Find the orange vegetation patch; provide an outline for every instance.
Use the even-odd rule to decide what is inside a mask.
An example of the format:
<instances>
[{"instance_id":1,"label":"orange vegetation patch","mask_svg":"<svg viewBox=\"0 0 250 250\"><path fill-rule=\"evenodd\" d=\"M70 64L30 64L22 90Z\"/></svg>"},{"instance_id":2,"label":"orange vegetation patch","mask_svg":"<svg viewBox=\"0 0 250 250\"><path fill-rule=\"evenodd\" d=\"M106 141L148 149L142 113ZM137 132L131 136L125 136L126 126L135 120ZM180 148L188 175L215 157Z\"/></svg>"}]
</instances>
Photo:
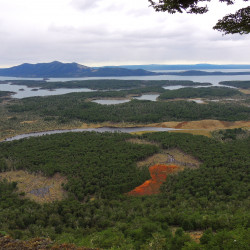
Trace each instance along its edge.
<instances>
[{"instance_id":1,"label":"orange vegetation patch","mask_svg":"<svg viewBox=\"0 0 250 250\"><path fill-rule=\"evenodd\" d=\"M179 171L179 167L174 165L169 165L157 164L155 165L150 167L149 169L151 177L151 179L146 181L141 185L137 187L133 190L128 193L128 195L135 196L150 195L159 193L159 190L161 185L166 179L169 174Z\"/></svg>"},{"instance_id":2,"label":"orange vegetation patch","mask_svg":"<svg viewBox=\"0 0 250 250\"><path fill-rule=\"evenodd\" d=\"M200 241L201 236L202 238L203 232L204 231L190 231L192 232L188 232L190 236L195 242L199 243Z\"/></svg>"}]
</instances>

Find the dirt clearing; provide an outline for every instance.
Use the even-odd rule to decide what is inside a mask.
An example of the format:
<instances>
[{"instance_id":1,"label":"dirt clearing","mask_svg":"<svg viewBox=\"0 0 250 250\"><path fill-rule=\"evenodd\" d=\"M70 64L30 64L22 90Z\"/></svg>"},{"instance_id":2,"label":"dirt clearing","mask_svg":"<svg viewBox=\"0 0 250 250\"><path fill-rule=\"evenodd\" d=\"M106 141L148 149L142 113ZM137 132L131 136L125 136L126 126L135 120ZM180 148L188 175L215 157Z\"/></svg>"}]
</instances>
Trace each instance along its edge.
<instances>
[{"instance_id":1,"label":"dirt clearing","mask_svg":"<svg viewBox=\"0 0 250 250\"><path fill-rule=\"evenodd\" d=\"M174 122L165 122L154 124L150 124L150 126L163 127L167 127L171 128L188 130L191 129L199 130L204 129L211 131L219 129L224 129L243 128L250 128L250 121L237 121L233 122L214 120L201 120L199 121L194 121Z\"/></svg>"},{"instance_id":2,"label":"dirt clearing","mask_svg":"<svg viewBox=\"0 0 250 250\"><path fill-rule=\"evenodd\" d=\"M66 192L62 189L62 184L67 182L66 178L61 176L60 174L56 174L52 177L46 177L40 174L32 174L21 170L17 171L12 171L0 173L0 179L6 179L10 182L17 182L18 192L20 193L24 192L25 193L24 197L28 198L35 201L39 203L43 203L52 202L56 200L61 200L66 197Z\"/></svg>"},{"instance_id":3,"label":"dirt clearing","mask_svg":"<svg viewBox=\"0 0 250 250\"><path fill-rule=\"evenodd\" d=\"M200 166L201 162L200 162L192 156L185 153L178 149L171 149L169 150L163 150L159 153L153 155L149 157L142 161L137 162L137 166L139 167L146 166L151 166L157 164L173 164L179 166L181 169L186 168L197 168Z\"/></svg>"}]
</instances>

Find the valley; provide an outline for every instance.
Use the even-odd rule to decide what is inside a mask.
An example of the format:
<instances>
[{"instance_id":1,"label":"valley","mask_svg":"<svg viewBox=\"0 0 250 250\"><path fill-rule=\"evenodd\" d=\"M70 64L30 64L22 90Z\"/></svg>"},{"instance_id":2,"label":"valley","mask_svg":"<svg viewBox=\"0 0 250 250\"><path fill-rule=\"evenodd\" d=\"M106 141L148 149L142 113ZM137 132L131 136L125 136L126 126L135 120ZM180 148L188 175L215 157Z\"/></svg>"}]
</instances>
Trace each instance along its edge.
<instances>
[{"instance_id":1,"label":"valley","mask_svg":"<svg viewBox=\"0 0 250 250\"><path fill-rule=\"evenodd\" d=\"M226 238L232 241L236 238L241 240L242 245L247 245L248 228L244 226L249 219L249 149L250 110L249 105L249 95L234 89L222 87L201 87L201 83L182 82L186 88L174 89L180 85L180 81L135 81L100 80L91 82L74 82L72 86L87 87L92 83L99 87L97 91L72 93L62 95L22 98L13 98L10 93L2 93L0 108L0 184L1 203L0 224L1 233L7 234L14 238L26 240L36 237L44 237L56 245L73 243L72 248L77 247L111 249L150 249L151 245L157 244L159 249L209 249L221 238ZM109 100L130 98L127 103L105 105L94 103L93 100L104 99ZM156 100L131 99L150 94L160 95ZM11 238L1 236L0 245L2 240L12 242ZM204 103L197 103L189 99L201 99ZM14 136L20 136L12 141L4 140ZM56 83L57 86L70 85L70 83ZM31 243L17 242L15 244L33 244L31 239ZM162 88L168 85L174 90ZM27 82L30 86L38 82ZM127 89L119 89L127 84Z\"/></svg>"}]
</instances>

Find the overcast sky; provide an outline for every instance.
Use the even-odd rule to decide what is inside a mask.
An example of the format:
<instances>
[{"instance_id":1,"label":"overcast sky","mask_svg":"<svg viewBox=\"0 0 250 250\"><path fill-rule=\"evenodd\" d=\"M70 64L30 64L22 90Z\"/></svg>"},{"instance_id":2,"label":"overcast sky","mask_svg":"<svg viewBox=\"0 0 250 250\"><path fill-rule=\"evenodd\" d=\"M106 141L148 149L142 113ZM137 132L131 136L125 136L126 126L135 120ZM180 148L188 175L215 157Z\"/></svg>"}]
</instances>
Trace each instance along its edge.
<instances>
[{"instance_id":1,"label":"overcast sky","mask_svg":"<svg viewBox=\"0 0 250 250\"><path fill-rule=\"evenodd\" d=\"M228 35L224 36L219 32L212 29L218 19L229 13L234 13L237 9L248 5L249 3L238 0L236 5L228 6L215 0L209 4L210 10L207 14L199 15L156 13L149 5L148 0L0 0L0 67L17 65L25 62L32 63L56 61L69 62L77 62L89 66L117 65L128 64L190 64L197 63L250 64L250 35Z\"/></svg>"}]
</instances>

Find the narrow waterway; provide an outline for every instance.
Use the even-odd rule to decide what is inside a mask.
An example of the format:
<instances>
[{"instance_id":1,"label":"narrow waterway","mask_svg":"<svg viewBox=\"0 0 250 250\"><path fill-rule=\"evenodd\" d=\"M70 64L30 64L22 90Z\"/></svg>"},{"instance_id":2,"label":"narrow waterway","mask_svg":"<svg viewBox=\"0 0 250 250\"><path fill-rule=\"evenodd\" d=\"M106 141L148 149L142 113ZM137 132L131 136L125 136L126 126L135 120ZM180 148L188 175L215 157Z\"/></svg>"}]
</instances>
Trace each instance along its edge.
<instances>
[{"instance_id":1,"label":"narrow waterway","mask_svg":"<svg viewBox=\"0 0 250 250\"><path fill-rule=\"evenodd\" d=\"M113 127L102 127L98 128L78 129L56 130L40 132L38 132L23 134L8 138L3 141L3 142L7 141L11 141L18 140L31 137L36 137L46 135L57 134L71 132L97 132L101 133L106 132L110 132L129 133L133 132L152 131L156 131L161 132L161 131L180 130L178 129L169 128L157 127L123 127L119 128Z\"/></svg>"}]
</instances>

